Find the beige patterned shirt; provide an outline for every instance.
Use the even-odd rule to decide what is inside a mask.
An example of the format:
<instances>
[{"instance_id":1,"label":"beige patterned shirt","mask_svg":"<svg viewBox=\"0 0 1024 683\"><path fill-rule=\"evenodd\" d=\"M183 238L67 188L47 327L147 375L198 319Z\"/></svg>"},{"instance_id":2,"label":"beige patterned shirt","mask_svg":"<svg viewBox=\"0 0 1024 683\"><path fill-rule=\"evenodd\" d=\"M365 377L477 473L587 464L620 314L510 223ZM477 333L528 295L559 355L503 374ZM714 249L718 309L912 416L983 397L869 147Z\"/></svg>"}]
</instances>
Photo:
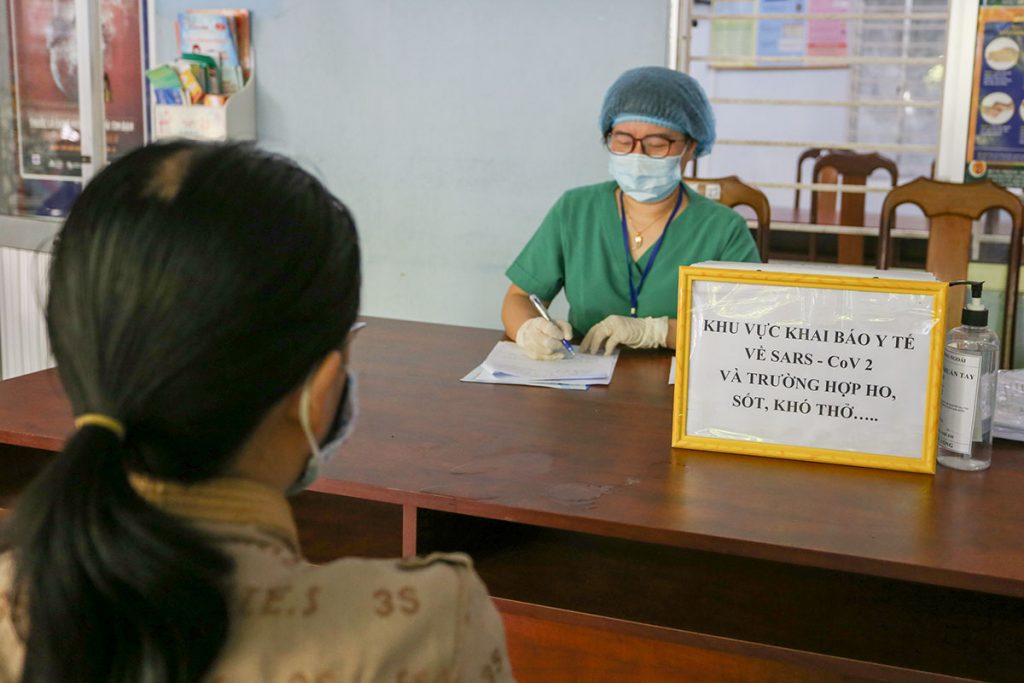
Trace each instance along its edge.
<instances>
[{"instance_id":1,"label":"beige patterned shirt","mask_svg":"<svg viewBox=\"0 0 1024 683\"><path fill-rule=\"evenodd\" d=\"M210 534L236 564L231 597L232 625L226 644L205 683L339 683L353 681L399 683L512 682L501 620L467 555L446 553L405 560L376 560L348 558L315 567L301 559L294 522L286 500L278 492L251 481L223 479L187 487L132 476L132 484L140 494L159 508L188 518ZM17 683L23 648L13 629L4 601L0 601L0 683ZM0 560L0 594L7 594L10 583L10 561Z\"/></svg>"}]
</instances>

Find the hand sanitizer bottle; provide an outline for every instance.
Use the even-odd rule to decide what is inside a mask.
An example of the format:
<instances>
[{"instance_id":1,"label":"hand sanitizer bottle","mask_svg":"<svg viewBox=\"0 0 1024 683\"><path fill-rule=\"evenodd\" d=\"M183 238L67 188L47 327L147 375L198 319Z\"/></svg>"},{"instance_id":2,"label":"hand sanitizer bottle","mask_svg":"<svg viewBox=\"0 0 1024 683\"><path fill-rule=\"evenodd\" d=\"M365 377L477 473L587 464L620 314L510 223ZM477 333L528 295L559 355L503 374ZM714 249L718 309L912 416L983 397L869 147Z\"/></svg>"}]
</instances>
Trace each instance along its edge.
<instances>
[{"instance_id":1,"label":"hand sanitizer bottle","mask_svg":"<svg viewBox=\"0 0 1024 683\"><path fill-rule=\"evenodd\" d=\"M974 471L987 469L991 463L992 437L992 420L995 406L996 380L999 352L999 337L987 328L988 310L981 304L982 282L960 280L949 285L971 285L971 298L962 311L961 325L949 331L945 342L937 459L940 464L954 469Z\"/></svg>"}]
</instances>

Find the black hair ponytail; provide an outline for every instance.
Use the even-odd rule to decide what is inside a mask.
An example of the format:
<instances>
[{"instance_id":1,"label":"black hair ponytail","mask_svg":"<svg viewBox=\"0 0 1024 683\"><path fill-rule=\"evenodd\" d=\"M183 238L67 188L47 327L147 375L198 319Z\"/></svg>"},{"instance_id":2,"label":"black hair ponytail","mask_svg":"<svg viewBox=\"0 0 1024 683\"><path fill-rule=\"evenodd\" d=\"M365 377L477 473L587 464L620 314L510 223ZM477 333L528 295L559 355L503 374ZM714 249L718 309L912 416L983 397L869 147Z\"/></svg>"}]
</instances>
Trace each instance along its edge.
<instances>
[{"instance_id":1,"label":"black hair ponytail","mask_svg":"<svg viewBox=\"0 0 1024 683\"><path fill-rule=\"evenodd\" d=\"M148 505L132 489L125 474L119 437L104 427L86 426L71 438L64 451L19 499L7 541L15 548L16 579L12 613L28 618L16 626L27 636L22 682L143 681L150 683L183 683L199 680L210 667L227 635L228 616L223 587L232 567L230 560L209 546L197 531ZM58 652L75 656L52 656Z\"/></svg>"},{"instance_id":2,"label":"black hair ponytail","mask_svg":"<svg viewBox=\"0 0 1024 683\"><path fill-rule=\"evenodd\" d=\"M85 187L60 233L51 264L47 325L62 384L77 415L98 412L124 424L124 438L103 426L85 425L21 497L0 537L0 549L14 559L13 614L26 648L21 683L182 683L208 675L229 633L228 585L233 565L194 525L149 506L132 488L129 472L187 485L224 474L241 446L273 405L300 384L314 364L342 343L358 312L361 265L355 227L347 210L322 184L287 159L246 146L176 142L137 149L106 168Z\"/></svg>"}]
</instances>

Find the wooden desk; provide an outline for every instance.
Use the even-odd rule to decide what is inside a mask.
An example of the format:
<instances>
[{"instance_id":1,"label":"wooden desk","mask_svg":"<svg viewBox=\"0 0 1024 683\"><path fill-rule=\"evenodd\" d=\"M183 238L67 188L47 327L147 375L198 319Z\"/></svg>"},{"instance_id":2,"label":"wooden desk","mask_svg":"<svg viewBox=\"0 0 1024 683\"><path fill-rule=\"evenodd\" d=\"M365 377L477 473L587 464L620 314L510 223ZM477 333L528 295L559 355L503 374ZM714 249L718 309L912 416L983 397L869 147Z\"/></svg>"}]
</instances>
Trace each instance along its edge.
<instances>
[{"instance_id":1,"label":"wooden desk","mask_svg":"<svg viewBox=\"0 0 1024 683\"><path fill-rule=\"evenodd\" d=\"M1020 680L1024 651L1024 448L999 442L989 472L922 475L698 452L672 452L668 353L625 353L610 386L577 393L525 387L461 384L457 380L483 358L501 334L494 331L372 319L352 350L360 381L360 414L355 434L312 491L294 499L306 553L318 561L351 552L376 555L456 549L470 551L505 617L514 665L521 681L826 680L935 680L937 673L988 680ZM51 372L0 382L0 443L13 444L0 451L0 501L6 503L70 430L70 418Z\"/></svg>"}]
</instances>

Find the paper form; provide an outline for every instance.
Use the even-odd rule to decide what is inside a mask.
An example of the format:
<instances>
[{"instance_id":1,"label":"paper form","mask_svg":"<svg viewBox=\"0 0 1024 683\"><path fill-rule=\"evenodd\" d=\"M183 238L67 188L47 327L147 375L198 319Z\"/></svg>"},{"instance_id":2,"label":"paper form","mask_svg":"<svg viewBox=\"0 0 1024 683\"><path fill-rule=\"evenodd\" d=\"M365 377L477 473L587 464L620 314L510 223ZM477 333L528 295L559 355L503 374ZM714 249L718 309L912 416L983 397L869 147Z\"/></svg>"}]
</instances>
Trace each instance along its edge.
<instances>
[{"instance_id":1,"label":"paper form","mask_svg":"<svg viewBox=\"0 0 1024 683\"><path fill-rule=\"evenodd\" d=\"M584 381L568 381L564 382L546 381L532 381L505 375L501 376L495 376L482 366L477 366L460 381L472 383L506 384L552 388L566 390L587 390L590 386Z\"/></svg>"},{"instance_id":2,"label":"paper form","mask_svg":"<svg viewBox=\"0 0 1024 683\"><path fill-rule=\"evenodd\" d=\"M576 352L576 356L554 361L540 361L529 358L514 342L502 341L495 346L482 365L493 374L497 376L506 375L526 379L549 381L586 380L592 384L610 382L617 359L617 354L608 356Z\"/></svg>"},{"instance_id":3,"label":"paper form","mask_svg":"<svg viewBox=\"0 0 1024 683\"><path fill-rule=\"evenodd\" d=\"M593 384L605 385L610 383L618 357L617 352L609 356L576 352L576 356L553 361L542 361L531 359L513 341L498 342L481 365L462 378L462 381L504 384L516 384L564 389L584 389Z\"/></svg>"}]
</instances>

